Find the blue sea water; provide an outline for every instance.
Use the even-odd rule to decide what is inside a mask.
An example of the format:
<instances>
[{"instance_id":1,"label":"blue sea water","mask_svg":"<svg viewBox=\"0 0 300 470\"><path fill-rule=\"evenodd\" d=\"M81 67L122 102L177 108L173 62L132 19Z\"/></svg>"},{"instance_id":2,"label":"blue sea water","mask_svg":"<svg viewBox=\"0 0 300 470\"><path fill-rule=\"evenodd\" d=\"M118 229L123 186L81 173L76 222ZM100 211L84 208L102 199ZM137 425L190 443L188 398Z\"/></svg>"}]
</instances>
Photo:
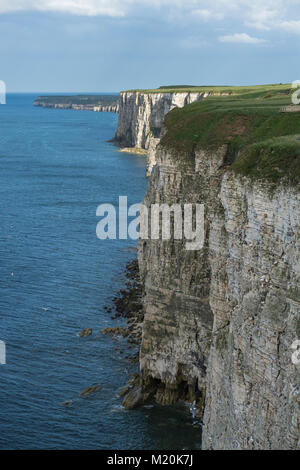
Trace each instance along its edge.
<instances>
[{"instance_id":1,"label":"blue sea water","mask_svg":"<svg viewBox=\"0 0 300 470\"><path fill-rule=\"evenodd\" d=\"M102 203L111 203L117 206L119 195L127 195L130 204L140 202L146 190L145 161L144 157L121 153L109 141L114 135L118 117L111 113L43 109L33 107L34 95L11 94L7 98L7 104L0 107L0 340L5 341L7 350L7 365L0 365L0 449L192 449L200 447L200 429L192 426L192 419L184 407L145 407L132 411L125 411L117 394L118 388L125 385L136 368L128 362L127 356L134 353L134 347L121 340L104 336L99 332L102 328L116 324L104 308L123 285L125 264L135 256L133 240L101 241L96 238L96 207ZM95 384L100 385L100 390L86 398L80 398L80 391ZM81 340L77 334L84 328L93 328L93 336ZM70 407L62 405L67 400L73 401Z\"/></svg>"}]
</instances>

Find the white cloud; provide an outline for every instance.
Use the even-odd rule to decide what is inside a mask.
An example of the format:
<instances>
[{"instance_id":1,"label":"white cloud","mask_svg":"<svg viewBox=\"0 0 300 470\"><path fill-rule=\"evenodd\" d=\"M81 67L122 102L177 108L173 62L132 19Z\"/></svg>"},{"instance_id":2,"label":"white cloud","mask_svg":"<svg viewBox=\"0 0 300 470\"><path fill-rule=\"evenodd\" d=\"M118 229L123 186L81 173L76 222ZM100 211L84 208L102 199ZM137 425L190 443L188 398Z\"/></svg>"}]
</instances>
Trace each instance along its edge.
<instances>
[{"instance_id":1,"label":"white cloud","mask_svg":"<svg viewBox=\"0 0 300 470\"><path fill-rule=\"evenodd\" d=\"M114 0L34 0L0 0L0 13L5 13L21 11L42 11L68 13L83 16L96 16L100 15L111 16L124 16L126 10L121 6L122 2Z\"/></svg>"},{"instance_id":2,"label":"white cloud","mask_svg":"<svg viewBox=\"0 0 300 470\"><path fill-rule=\"evenodd\" d=\"M213 27L217 24L222 27L226 35L226 28L232 33L228 36L222 36L222 42L239 42L257 44L265 41L246 33L234 34L236 28L244 25L248 28L264 31L268 34L273 31L284 31L299 35L300 4L299 0L243 0L196 0L0 0L0 14L25 11L55 12L83 16L107 16L111 17L138 16L147 18L151 10L162 19L184 25L191 23L201 24L207 23Z\"/></svg>"},{"instance_id":3,"label":"white cloud","mask_svg":"<svg viewBox=\"0 0 300 470\"><path fill-rule=\"evenodd\" d=\"M293 20L291 21L285 21L280 23L280 27L286 31L289 32L297 34L300 34L300 20Z\"/></svg>"},{"instance_id":4,"label":"white cloud","mask_svg":"<svg viewBox=\"0 0 300 470\"><path fill-rule=\"evenodd\" d=\"M186 49L200 49L209 46L209 42L207 40L199 38L200 37L190 36L180 41L181 48L182 47Z\"/></svg>"},{"instance_id":5,"label":"white cloud","mask_svg":"<svg viewBox=\"0 0 300 470\"><path fill-rule=\"evenodd\" d=\"M174 8L184 8L184 0L0 0L0 14L5 13L21 11L47 11L60 12L84 16L99 16L103 15L108 16L122 16L139 7L150 7L156 9L166 6ZM198 0L191 0L191 4L198 3Z\"/></svg>"},{"instance_id":6,"label":"white cloud","mask_svg":"<svg viewBox=\"0 0 300 470\"><path fill-rule=\"evenodd\" d=\"M220 42L229 43L233 43L254 44L258 44L264 43L268 42L264 39L256 38L257 37L252 37L245 33L234 33L236 34L222 36L218 38Z\"/></svg>"},{"instance_id":7,"label":"white cloud","mask_svg":"<svg viewBox=\"0 0 300 470\"><path fill-rule=\"evenodd\" d=\"M195 15L195 17L200 19L206 22L212 20L220 20L224 18L224 14L220 12L215 10L201 9L196 9L192 11L192 15Z\"/></svg>"},{"instance_id":8,"label":"white cloud","mask_svg":"<svg viewBox=\"0 0 300 470\"><path fill-rule=\"evenodd\" d=\"M210 19L211 19L212 15L213 17L213 12L209 10L205 9L196 9L198 10L194 10L193 13L200 18L206 21Z\"/></svg>"},{"instance_id":9,"label":"white cloud","mask_svg":"<svg viewBox=\"0 0 300 470\"><path fill-rule=\"evenodd\" d=\"M264 30L269 31L276 22L280 14L277 10L272 10L265 8L258 8L257 9L255 5L250 11L248 16L245 22L246 25L259 30Z\"/></svg>"}]
</instances>

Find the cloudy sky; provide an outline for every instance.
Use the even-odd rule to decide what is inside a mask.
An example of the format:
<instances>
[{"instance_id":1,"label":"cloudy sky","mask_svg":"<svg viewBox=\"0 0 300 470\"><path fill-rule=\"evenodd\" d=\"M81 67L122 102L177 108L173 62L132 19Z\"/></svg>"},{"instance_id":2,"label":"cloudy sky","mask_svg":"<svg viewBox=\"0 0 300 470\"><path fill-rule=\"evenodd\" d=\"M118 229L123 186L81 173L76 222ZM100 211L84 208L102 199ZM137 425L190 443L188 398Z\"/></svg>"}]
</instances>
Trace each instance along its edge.
<instances>
[{"instance_id":1,"label":"cloudy sky","mask_svg":"<svg viewBox=\"0 0 300 470\"><path fill-rule=\"evenodd\" d=\"M86 92L117 91L130 88L146 88L172 84L218 84L222 85L291 82L300 78L299 56L300 50L300 0L0 0L0 79L6 82L8 91L45 92Z\"/></svg>"}]
</instances>

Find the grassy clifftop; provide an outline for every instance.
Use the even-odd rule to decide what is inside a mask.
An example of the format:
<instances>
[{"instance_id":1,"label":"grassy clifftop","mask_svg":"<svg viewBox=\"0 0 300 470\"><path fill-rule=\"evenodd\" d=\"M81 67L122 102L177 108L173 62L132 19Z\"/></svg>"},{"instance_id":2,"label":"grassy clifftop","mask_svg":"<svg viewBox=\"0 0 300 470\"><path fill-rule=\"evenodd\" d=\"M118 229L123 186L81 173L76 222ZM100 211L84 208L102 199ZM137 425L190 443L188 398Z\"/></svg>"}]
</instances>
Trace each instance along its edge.
<instances>
[{"instance_id":1,"label":"grassy clifftop","mask_svg":"<svg viewBox=\"0 0 300 470\"><path fill-rule=\"evenodd\" d=\"M241 174L260 179L267 179L275 183L284 178L291 184L299 184L300 180L300 113L281 113L281 107L291 104L291 90L289 85L272 85L254 87L241 90L241 88L234 89L231 96L211 96L200 102L194 103L181 109L175 109L166 116L165 125L167 131L161 142L165 147L174 148L180 151L182 158L189 156L194 148L199 145L203 148L217 148L224 144L228 144L227 164L235 171Z\"/></svg>"},{"instance_id":2,"label":"grassy clifftop","mask_svg":"<svg viewBox=\"0 0 300 470\"><path fill-rule=\"evenodd\" d=\"M133 92L146 94L163 93L185 93L189 92L198 93L210 93L216 95L216 96L224 94L225 95L230 95L243 94L251 92L263 92L271 90L272 91L281 91L286 89L289 86L285 84L273 84L271 85L243 86L233 87L235 86L201 86L179 85L175 85L163 86L159 88L155 89L136 89L123 91L122 93L126 93Z\"/></svg>"}]
</instances>

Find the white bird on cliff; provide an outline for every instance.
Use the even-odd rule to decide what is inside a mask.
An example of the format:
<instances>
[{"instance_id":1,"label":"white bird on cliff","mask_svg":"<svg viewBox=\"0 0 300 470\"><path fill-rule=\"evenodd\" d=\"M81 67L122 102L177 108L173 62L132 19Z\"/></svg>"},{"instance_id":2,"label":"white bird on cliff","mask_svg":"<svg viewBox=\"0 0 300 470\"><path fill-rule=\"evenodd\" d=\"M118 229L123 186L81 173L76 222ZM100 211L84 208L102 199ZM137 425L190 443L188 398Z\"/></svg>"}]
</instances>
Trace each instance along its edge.
<instances>
[{"instance_id":1,"label":"white bird on cliff","mask_svg":"<svg viewBox=\"0 0 300 470\"><path fill-rule=\"evenodd\" d=\"M192 415L193 419L197 418L196 417L196 413L197 409L196 404L196 399L192 404L190 408L190 411Z\"/></svg>"}]
</instances>

